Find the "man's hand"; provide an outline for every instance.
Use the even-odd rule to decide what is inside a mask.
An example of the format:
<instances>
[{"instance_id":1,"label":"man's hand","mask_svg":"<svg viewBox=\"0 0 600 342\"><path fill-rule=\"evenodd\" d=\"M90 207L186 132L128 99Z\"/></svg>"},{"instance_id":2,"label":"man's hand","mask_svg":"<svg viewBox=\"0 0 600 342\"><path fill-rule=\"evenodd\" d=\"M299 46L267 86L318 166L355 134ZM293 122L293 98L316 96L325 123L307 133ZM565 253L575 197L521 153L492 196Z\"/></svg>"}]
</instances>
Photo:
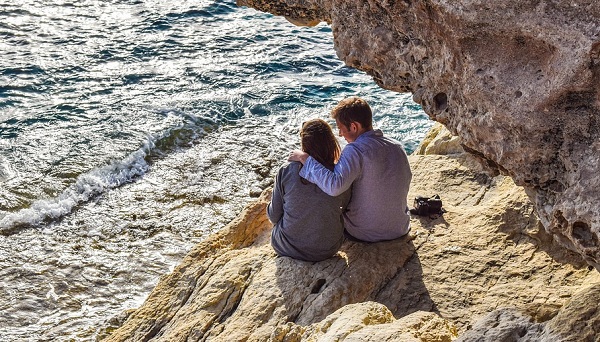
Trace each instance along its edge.
<instances>
[{"instance_id":1,"label":"man's hand","mask_svg":"<svg viewBox=\"0 0 600 342\"><path fill-rule=\"evenodd\" d=\"M293 150L290 154L288 161L298 161L304 164L309 156L307 153L300 150Z\"/></svg>"}]
</instances>

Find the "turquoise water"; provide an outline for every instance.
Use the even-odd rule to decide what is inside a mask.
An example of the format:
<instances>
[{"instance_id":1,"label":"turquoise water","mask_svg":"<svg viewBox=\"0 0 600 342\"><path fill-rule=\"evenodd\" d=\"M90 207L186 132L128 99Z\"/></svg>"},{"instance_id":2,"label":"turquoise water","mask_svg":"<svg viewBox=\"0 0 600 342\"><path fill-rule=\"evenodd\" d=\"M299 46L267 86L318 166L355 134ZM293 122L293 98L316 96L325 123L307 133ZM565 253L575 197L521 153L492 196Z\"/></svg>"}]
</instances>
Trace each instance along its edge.
<instances>
[{"instance_id":1,"label":"turquoise water","mask_svg":"<svg viewBox=\"0 0 600 342\"><path fill-rule=\"evenodd\" d=\"M346 67L335 55L330 28L323 24L313 28L296 28L283 19L236 6L232 1L196 1L171 4L164 1L55 1L0 0L0 335L3 341L95 340L109 320L126 309L138 306L162 275L174 267L190 247L234 218L248 202L273 183L273 176L291 148L296 148L299 123L314 117L326 118L330 108L339 100L350 95L364 96L374 108L375 125L402 142L410 153L432 124L410 96L381 90L366 74Z\"/></svg>"}]
</instances>

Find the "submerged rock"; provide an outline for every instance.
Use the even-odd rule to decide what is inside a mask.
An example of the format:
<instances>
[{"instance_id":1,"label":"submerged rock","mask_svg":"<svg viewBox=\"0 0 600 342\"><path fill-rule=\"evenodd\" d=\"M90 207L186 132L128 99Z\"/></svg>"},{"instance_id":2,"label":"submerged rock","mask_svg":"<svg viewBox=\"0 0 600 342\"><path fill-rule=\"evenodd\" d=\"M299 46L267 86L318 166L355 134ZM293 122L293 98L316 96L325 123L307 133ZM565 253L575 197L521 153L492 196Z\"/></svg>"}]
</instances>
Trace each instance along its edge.
<instances>
[{"instance_id":1,"label":"submerged rock","mask_svg":"<svg viewBox=\"0 0 600 342\"><path fill-rule=\"evenodd\" d=\"M512 177L516 184L526 188L547 231L552 233L562 246L578 252L591 264L600 268L600 80L600 2L593 0L520 1L512 0L494 1L392 0L238 0L238 4L283 16L296 24L314 25L319 22L331 23L337 55L348 65L367 72L381 87L399 92L412 92L415 100L431 118L442 123L458 136L468 151L486 160L490 167Z\"/></svg>"},{"instance_id":2,"label":"submerged rock","mask_svg":"<svg viewBox=\"0 0 600 342\"><path fill-rule=\"evenodd\" d=\"M541 226L525 193L507 176L492 176L470 155L456 152L456 145L446 144L449 155L412 155L410 160L414 175L410 196L440 194L447 212L440 217L412 217L410 234L398 240L375 243L345 242L337 256L315 264L276 256L269 243L270 226L265 213L270 194L267 190L233 222L195 247L176 269L162 279L143 305L132 313L122 326L108 336L105 341L370 341L451 341L459 337L469 341L484 337L486 331L499 324L517 334L560 337L551 341L575 341L589 335L590 330L567 320L594 316L597 301L579 300L571 295L587 284L600 284L598 273L589 269L579 255L556 247L552 239ZM429 143L453 139L441 136L426 139ZM503 319L494 321L489 315Z\"/></svg>"}]
</instances>

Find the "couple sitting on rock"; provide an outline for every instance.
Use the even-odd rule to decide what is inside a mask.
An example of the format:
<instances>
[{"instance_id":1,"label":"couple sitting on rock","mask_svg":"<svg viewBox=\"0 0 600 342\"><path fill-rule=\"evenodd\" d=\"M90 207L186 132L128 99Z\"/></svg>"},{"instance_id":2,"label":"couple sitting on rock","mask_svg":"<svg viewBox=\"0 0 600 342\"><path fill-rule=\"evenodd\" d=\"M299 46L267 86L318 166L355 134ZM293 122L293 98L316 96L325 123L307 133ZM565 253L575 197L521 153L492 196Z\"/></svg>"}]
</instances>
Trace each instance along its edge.
<instances>
[{"instance_id":1,"label":"couple sitting on rock","mask_svg":"<svg viewBox=\"0 0 600 342\"><path fill-rule=\"evenodd\" d=\"M268 216L274 227L271 236L271 243L278 255L309 261L320 261L331 257L336 254L344 239L372 242L396 239L406 234L409 229L410 218L408 214L407 196L412 175L406 154L399 142L383 136L382 130L372 128L372 113L367 101L357 97L343 99L331 112L331 117L335 119L340 134L348 143L342 152L329 124L319 118L303 123L300 133L302 150L291 151L288 164L282 167L277 174L271 201L267 209Z\"/></svg>"}]
</instances>

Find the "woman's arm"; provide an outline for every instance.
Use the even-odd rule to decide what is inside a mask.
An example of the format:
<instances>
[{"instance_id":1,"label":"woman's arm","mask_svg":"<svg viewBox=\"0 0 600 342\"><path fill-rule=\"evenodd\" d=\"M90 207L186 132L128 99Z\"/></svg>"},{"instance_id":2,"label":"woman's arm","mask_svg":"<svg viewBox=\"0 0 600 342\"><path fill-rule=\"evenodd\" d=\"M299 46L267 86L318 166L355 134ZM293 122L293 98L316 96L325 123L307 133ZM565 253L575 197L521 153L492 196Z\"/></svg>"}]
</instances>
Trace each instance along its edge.
<instances>
[{"instance_id":1,"label":"woman's arm","mask_svg":"<svg viewBox=\"0 0 600 342\"><path fill-rule=\"evenodd\" d=\"M275 183L274 188L272 194L272 198L267 208L267 214L269 219L272 224L278 223L281 219L283 215L283 190L281 182L282 176L283 168L281 168L278 173L275 179Z\"/></svg>"}]
</instances>

